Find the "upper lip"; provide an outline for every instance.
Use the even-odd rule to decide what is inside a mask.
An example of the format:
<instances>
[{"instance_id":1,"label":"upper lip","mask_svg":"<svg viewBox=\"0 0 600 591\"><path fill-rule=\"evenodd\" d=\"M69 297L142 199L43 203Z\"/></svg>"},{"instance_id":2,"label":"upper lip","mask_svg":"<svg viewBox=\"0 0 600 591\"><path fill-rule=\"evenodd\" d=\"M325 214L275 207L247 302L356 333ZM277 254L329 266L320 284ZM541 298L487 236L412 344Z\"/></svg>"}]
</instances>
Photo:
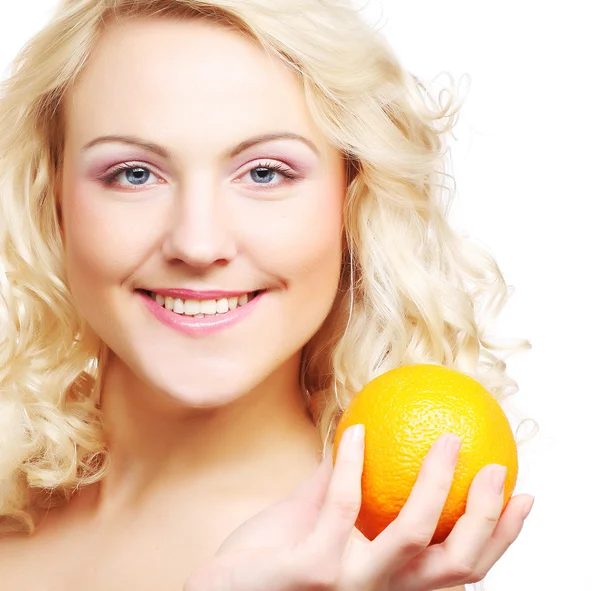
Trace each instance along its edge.
<instances>
[{"instance_id":1,"label":"upper lip","mask_svg":"<svg viewBox=\"0 0 600 591\"><path fill-rule=\"evenodd\" d=\"M179 288L157 288L145 290L163 296L183 299L204 300L218 299L236 297L243 296L241 295L254 293L256 290L251 291L247 290L231 291L213 290L201 291Z\"/></svg>"}]
</instances>

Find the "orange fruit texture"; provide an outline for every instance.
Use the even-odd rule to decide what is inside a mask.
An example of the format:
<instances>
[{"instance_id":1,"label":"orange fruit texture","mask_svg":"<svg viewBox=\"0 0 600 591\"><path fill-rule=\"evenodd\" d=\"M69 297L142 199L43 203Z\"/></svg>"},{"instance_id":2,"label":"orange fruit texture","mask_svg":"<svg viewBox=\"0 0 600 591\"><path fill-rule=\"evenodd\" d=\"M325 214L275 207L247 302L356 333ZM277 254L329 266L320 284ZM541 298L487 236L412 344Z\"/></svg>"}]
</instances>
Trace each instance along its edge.
<instances>
[{"instance_id":1,"label":"orange fruit texture","mask_svg":"<svg viewBox=\"0 0 600 591\"><path fill-rule=\"evenodd\" d=\"M507 467L504 495L504 507L510 498L515 486L518 469L517 448L510 424L498 402L479 382L460 372L443 366L430 364L418 364L396 368L370 381L353 399L341 418L334 437L333 454L334 462L344 429L356 424L365 424L365 456L362 480L362 503L356 526L371 541L394 520L404 505L417 478L422 463L433 442L444 433L451 432L461 437L463 441L452 485L431 544L440 543L447 537L456 522L465 511L468 489L477 472L487 464L499 464Z\"/></svg>"}]
</instances>

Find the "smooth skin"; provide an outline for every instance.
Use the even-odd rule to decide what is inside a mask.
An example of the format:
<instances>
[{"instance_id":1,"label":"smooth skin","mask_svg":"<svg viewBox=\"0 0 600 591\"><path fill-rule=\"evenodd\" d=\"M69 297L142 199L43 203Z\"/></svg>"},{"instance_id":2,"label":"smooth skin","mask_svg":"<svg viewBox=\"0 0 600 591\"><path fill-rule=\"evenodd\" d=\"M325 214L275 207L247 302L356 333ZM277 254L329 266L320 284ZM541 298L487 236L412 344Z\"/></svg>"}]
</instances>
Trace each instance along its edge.
<instances>
[{"instance_id":1,"label":"smooth skin","mask_svg":"<svg viewBox=\"0 0 600 591\"><path fill-rule=\"evenodd\" d=\"M412 499L394 524L369 544L353 528L360 500L361 440L346 442L335 468L320 459L321 439L308 413L298 379L303 347L325 320L337 294L343 248L343 205L346 184L344 160L312 121L297 75L237 33L197 21L138 19L109 23L65 103L65 146L60 205L69 286L79 310L110 350L102 389L103 420L111 455L110 471L100 483L80 489L67 504L48 512L33 536L10 536L0 540L0 578L3 588L27 591L193 591L273 591L315 589L342 591L431 590L483 577L517 535L528 498L515 497L496 526L500 507L498 497L489 493L489 467L476 477L467 514L445 544L426 549L453 472L439 445L427 460ZM139 289L162 288L205 290L267 291L255 310L241 322L211 336L192 338L160 323L141 303Z\"/></svg>"}]
</instances>

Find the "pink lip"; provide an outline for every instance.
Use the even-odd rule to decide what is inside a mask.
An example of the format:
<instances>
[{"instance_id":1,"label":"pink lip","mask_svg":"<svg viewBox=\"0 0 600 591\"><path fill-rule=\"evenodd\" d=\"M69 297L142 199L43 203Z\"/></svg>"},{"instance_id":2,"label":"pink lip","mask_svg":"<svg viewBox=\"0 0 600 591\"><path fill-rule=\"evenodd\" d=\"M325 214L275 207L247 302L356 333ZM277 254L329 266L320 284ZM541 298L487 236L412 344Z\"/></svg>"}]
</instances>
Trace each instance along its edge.
<instances>
[{"instance_id":1,"label":"pink lip","mask_svg":"<svg viewBox=\"0 0 600 591\"><path fill-rule=\"evenodd\" d=\"M250 294L255 292L243 291L195 291L186 289L158 288L159 289L146 290L167 297L179 298L183 299L204 300L219 299L233 297L238 297L245 294Z\"/></svg>"},{"instance_id":2,"label":"pink lip","mask_svg":"<svg viewBox=\"0 0 600 591\"><path fill-rule=\"evenodd\" d=\"M207 336L232 326L246 317L255 309L266 292L262 291L246 304L226 313L198 318L176 314L159 305L145 292L137 291L137 293L148 310L163 324L182 333L195 337ZM165 290L174 293L181 293L183 290ZM205 296L205 292L201 292L205 299L212 299Z\"/></svg>"}]
</instances>

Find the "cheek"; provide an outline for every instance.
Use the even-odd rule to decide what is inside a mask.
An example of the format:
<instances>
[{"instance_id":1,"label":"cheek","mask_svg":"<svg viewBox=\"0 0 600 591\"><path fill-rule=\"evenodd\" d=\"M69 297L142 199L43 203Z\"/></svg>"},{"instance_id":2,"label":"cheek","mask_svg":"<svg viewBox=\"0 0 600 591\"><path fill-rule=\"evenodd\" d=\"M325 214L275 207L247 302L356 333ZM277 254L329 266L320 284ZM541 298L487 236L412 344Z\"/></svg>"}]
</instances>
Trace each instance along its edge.
<instances>
[{"instance_id":1,"label":"cheek","mask_svg":"<svg viewBox=\"0 0 600 591\"><path fill-rule=\"evenodd\" d=\"M343 209L344 187L334 186L308 188L305 192L283 207L280 212L266 223L255 224L262 229L260 235L254 238L256 245L261 244L261 253L256 253L268 266L268 271L280 277L297 295L301 290L312 297L335 290L338 286L342 250Z\"/></svg>"},{"instance_id":2,"label":"cheek","mask_svg":"<svg viewBox=\"0 0 600 591\"><path fill-rule=\"evenodd\" d=\"M104 282L124 281L140 262L151 238L143 229L145 225L141 215L141 208L134 203L118 202L109 202L100 198L100 190L85 182L75 183L66 186L63 195L63 218L67 271L67 275L74 295L100 290Z\"/></svg>"}]
</instances>

